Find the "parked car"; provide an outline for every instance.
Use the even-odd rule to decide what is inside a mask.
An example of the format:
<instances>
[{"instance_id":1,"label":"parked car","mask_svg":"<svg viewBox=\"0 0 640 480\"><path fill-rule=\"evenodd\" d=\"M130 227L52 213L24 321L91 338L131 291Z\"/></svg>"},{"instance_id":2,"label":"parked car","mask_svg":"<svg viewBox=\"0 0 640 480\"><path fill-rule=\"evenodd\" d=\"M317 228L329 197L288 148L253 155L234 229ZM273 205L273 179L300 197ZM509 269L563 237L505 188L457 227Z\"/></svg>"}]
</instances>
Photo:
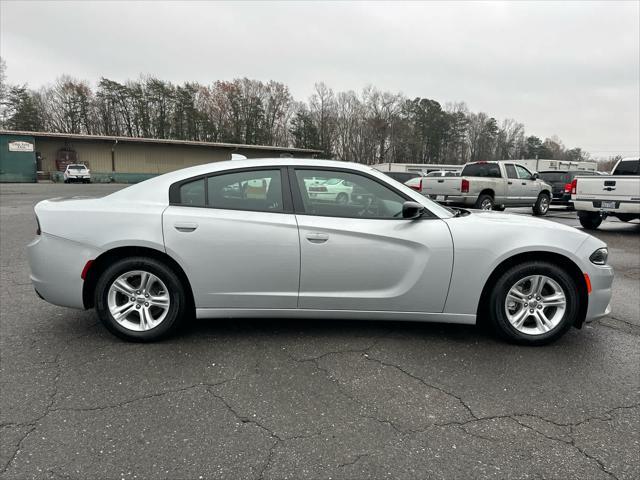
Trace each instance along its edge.
<instances>
[{"instance_id":1,"label":"parked car","mask_svg":"<svg viewBox=\"0 0 640 480\"><path fill-rule=\"evenodd\" d=\"M524 344L543 344L561 337L569 328L608 314L614 270L607 265L607 248L603 242L578 229L529 217L446 208L367 166L334 161L280 158L229 161L197 166L161 175L98 199L74 198L43 201L36 205L37 235L27 248L32 279L37 294L49 302L66 307L95 308L104 326L117 336L134 341L153 341L171 333L194 312L197 318L267 317L429 321L471 324L485 318L502 337ZM307 179L324 175L347 181L364 195L365 202L341 204L311 198L307 193ZM268 184L267 192L241 198L229 185Z\"/></svg>"},{"instance_id":2,"label":"parked car","mask_svg":"<svg viewBox=\"0 0 640 480\"><path fill-rule=\"evenodd\" d=\"M406 184L410 180L415 178L419 178L423 176L420 172L400 172L388 171L390 172L385 171L384 174L393 179Z\"/></svg>"},{"instance_id":3,"label":"parked car","mask_svg":"<svg viewBox=\"0 0 640 480\"><path fill-rule=\"evenodd\" d=\"M438 178L434 181L426 181L422 183L422 193L441 202L487 210L502 210L506 207L532 206L534 215L545 215L548 211L551 198L551 186L538 178L538 174L531 172L521 165L507 162L481 162L466 163L461 173L460 177Z\"/></svg>"},{"instance_id":4,"label":"parked car","mask_svg":"<svg viewBox=\"0 0 640 480\"><path fill-rule=\"evenodd\" d=\"M317 182L309 183L305 182L306 189L309 197L313 199L336 202L342 204L347 204L350 200L353 189L353 185L349 182L340 178L331 178Z\"/></svg>"},{"instance_id":5,"label":"parked car","mask_svg":"<svg viewBox=\"0 0 640 480\"><path fill-rule=\"evenodd\" d=\"M578 212L578 217L582 226L587 229L597 229L607 216L613 216L625 222L640 218L640 158L623 158L615 165L611 176L578 177L572 181L572 197L575 208Z\"/></svg>"},{"instance_id":6,"label":"parked car","mask_svg":"<svg viewBox=\"0 0 640 480\"><path fill-rule=\"evenodd\" d=\"M90 183L91 176L90 175L90 171L85 165L81 164L68 164L63 174L64 183L71 183L75 182L86 183Z\"/></svg>"},{"instance_id":7,"label":"parked car","mask_svg":"<svg viewBox=\"0 0 640 480\"><path fill-rule=\"evenodd\" d=\"M588 175L594 172L576 171L560 171L554 170L552 171L543 171L539 172L540 178L552 187L552 195L551 204L565 205L571 208L573 207L573 203L571 199L572 183L575 178L580 175Z\"/></svg>"}]
</instances>

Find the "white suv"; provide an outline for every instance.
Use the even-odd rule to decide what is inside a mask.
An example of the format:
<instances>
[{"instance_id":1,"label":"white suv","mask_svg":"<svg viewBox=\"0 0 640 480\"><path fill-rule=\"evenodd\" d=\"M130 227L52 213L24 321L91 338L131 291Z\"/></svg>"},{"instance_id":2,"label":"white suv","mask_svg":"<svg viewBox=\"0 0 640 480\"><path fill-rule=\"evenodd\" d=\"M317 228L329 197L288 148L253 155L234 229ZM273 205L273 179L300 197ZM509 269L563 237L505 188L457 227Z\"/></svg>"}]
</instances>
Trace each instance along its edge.
<instances>
[{"instance_id":1,"label":"white suv","mask_svg":"<svg viewBox=\"0 0 640 480\"><path fill-rule=\"evenodd\" d=\"M64 177L64 183L78 182L85 183L90 183L90 171L85 165L81 164L71 164L66 167L63 175Z\"/></svg>"}]
</instances>

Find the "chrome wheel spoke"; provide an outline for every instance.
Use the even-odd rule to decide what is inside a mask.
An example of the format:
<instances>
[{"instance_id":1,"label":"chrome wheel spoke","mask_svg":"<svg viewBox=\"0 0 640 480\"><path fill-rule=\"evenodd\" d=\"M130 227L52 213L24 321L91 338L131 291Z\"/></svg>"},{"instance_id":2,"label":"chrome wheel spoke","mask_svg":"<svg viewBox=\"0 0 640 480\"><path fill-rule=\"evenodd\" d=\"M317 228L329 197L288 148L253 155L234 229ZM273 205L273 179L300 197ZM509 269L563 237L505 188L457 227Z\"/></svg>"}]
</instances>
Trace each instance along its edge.
<instances>
[{"instance_id":1,"label":"chrome wheel spoke","mask_svg":"<svg viewBox=\"0 0 640 480\"><path fill-rule=\"evenodd\" d=\"M526 308L523 308L513 316L510 320L514 327L517 328L521 328L524 322L527 318L528 316L528 312Z\"/></svg>"},{"instance_id":2,"label":"chrome wheel spoke","mask_svg":"<svg viewBox=\"0 0 640 480\"><path fill-rule=\"evenodd\" d=\"M556 293L549 296L542 296L541 302L545 307L560 306L566 306L566 299L563 293Z\"/></svg>"},{"instance_id":3,"label":"chrome wheel spoke","mask_svg":"<svg viewBox=\"0 0 640 480\"><path fill-rule=\"evenodd\" d=\"M509 291L507 299L520 303L525 303L527 299L527 295L526 294L515 287L514 287Z\"/></svg>"},{"instance_id":4,"label":"chrome wheel spoke","mask_svg":"<svg viewBox=\"0 0 640 480\"><path fill-rule=\"evenodd\" d=\"M124 279L122 277L113 282L112 288L121 293L129 297L135 293L135 289Z\"/></svg>"},{"instance_id":5,"label":"chrome wheel spoke","mask_svg":"<svg viewBox=\"0 0 640 480\"><path fill-rule=\"evenodd\" d=\"M154 306L166 309L169 305L170 301L170 299L168 295L157 296L151 295L148 300L148 303L152 306Z\"/></svg>"},{"instance_id":6,"label":"chrome wheel spoke","mask_svg":"<svg viewBox=\"0 0 640 480\"><path fill-rule=\"evenodd\" d=\"M135 302L129 302L118 307L115 312L112 309L112 314L117 321L127 318L130 313L135 310Z\"/></svg>"},{"instance_id":7,"label":"chrome wheel spoke","mask_svg":"<svg viewBox=\"0 0 640 480\"><path fill-rule=\"evenodd\" d=\"M147 308L142 308L139 310L140 320L140 325L142 330L148 330L152 328L153 328L153 320Z\"/></svg>"}]
</instances>

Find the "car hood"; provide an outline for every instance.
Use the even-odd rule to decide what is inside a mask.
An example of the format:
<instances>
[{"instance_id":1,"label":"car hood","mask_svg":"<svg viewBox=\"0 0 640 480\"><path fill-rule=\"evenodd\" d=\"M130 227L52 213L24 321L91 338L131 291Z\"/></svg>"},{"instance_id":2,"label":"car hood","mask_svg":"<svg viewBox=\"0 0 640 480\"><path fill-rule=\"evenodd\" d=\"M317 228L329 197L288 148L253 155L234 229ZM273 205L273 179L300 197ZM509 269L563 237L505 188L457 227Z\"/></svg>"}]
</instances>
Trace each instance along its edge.
<instances>
[{"instance_id":1,"label":"car hood","mask_svg":"<svg viewBox=\"0 0 640 480\"><path fill-rule=\"evenodd\" d=\"M478 244L494 243L504 245L520 246L530 248L548 248L552 250L560 249L575 252L588 239L596 239L583 231L576 228L541 218L525 215L480 211L473 211L468 215L450 218L443 220L448 224L455 241L457 237L461 235L473 237ZM606 245L598 240L604 246Z\"/></svg>"}]
</instances>

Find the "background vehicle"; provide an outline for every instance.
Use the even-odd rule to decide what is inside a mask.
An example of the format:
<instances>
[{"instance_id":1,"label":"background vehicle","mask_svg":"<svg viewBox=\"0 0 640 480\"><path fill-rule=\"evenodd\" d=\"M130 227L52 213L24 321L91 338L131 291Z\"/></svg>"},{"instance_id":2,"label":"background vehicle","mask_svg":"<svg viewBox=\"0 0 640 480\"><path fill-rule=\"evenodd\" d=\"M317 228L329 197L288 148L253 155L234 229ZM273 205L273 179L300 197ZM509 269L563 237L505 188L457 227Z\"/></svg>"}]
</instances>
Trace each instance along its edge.
<instances>
[{"instance_id":1,"label":"background vehicle","mask_svg":"<svg viewBox=\"0 0 640 480\"><path fill-rule=\"evenodd\" d=\"M557 339L571 327L607 314L613 278L604 243L576 228L522 216L480 212L451 211L366 166L321 160L259 159L202 165L172 172L97 199L56 199L38 203L35 208L39 227L34 241L27 247L32 281L38 294L51 303L78 308L96 308L100 320L112 333L128 340L151 341L172 333L192 310L198 318L269 317L410 320L474 324L478 318L487 318L499 334L515 343L542 344ZM362 202L329 202L311 197L314 180L324 176L350 183ZM256 189L252 196L240 195L245 185L268 186L266 190Z\"/></svg>"},{"instance_id":2,"label":"background vehicle","mask_svg":"<svg viewBox=\"0 0 640 480\"><path fill-rule=\"evenodd\" d=\"M551 199L551 186L539 179L537 174L532 173L520 164L502 162L477 162L465 164L460 177L445 177L423 182L421 192L438 201L485 210L504 210L505 207L532 206L534 215L546 215Z\"/></svg>"},{"instance_id":3,"label":"background vehicle","mask_svg":"<svg viewBox=\"0 0 640 480\"><path fill-rule=\"evenodd\" d=\"M589 229L596 229L607 216L614 216L625 222L640 218L640 159L636 158L621 159L614 168L611 176L580 177L573 180L572 189L572 197L575 208L578 212L578 217L583 227Z\"/></svg>"},{"instance_id":4,"label":"background vehicle","mask_svg":"<svg viewBox=\"0 0 640 480\"><path fill-rule=\"evenodd\" d=\"M410 179L418 178L424 176L419 172L412 172L390 171L384 171L383 173L393 179L406 184Z\"/></svg>"},{"instance_id":5,"label":"background vehicle","mask_svg":"<svg viewBox=\"0 0 640 480\"><path fill-rule=\"evenodd\" d=\"M64 182L65 183L79 182L84 183L90 183L90 171L85 165L81 164L68 164L63 174Z\"/></svg>"},{"instance_id":6,"label":"background vehicle","mask_svg":"<svg viewBox=\"0 0 640 480\"><path fill-rule=\"evenodd\" d=\"M573 207L573 203L571 199L572 185L572 181L578 176L592 175L595 172L575 171L541 171L539 174L540 178L552 187L552 195L551 204L566 205L571 208Z\"/></svg>"},{"instance_id":7,"label":"background vehicle","mask_svg":"<svg viewBox=\"0 0 640 480\"><path fill-rule=\"evenodd\" d=\"M336 203L347 204L350 200L353 189L353 185L344 179L336 178L330 178L325 180L309 182L305 182L310 198L327 201L338 202Z\"/></svg>"}]
</instances>

